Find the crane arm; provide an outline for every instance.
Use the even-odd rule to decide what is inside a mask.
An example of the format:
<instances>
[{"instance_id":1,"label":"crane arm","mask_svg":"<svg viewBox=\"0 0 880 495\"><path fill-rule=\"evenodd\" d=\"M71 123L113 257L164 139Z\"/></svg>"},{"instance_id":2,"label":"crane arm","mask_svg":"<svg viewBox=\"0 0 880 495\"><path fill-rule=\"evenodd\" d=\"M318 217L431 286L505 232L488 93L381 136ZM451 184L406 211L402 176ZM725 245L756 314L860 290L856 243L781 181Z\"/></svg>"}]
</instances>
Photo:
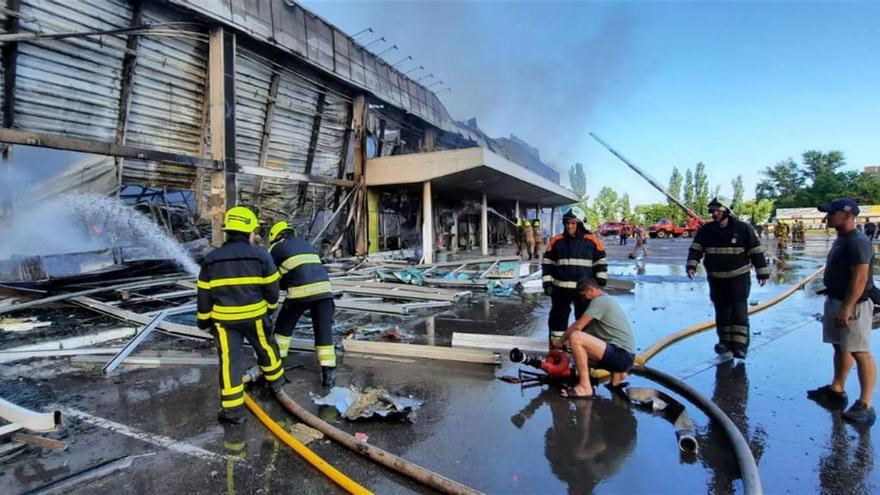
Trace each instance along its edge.
<instances>
[{"instance_id":1,"label":"crane arm","mask_svg":"<svg viewBox=\"0 0 880 495\"><path fill-rule=\"evenodd\" d=\"M591 132L589 135L610 152L622 161L659 191L667 198L685 211L690 218L703 221L694 211L689 208L681 201L670 194L659 182L629 160L602 140L596 134Z\"/></svg>"}]
</instances>

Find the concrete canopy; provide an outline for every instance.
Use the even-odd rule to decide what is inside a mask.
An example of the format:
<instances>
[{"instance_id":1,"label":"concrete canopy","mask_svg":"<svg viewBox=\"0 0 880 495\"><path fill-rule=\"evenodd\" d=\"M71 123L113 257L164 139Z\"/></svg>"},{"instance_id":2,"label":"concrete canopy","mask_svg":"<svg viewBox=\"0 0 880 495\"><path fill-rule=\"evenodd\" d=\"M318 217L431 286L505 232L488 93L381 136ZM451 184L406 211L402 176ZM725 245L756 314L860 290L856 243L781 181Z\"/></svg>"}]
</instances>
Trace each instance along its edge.
<instances>
[{"instance_id":1,"label":"concrete canopy","mask_svg":"<svg viewBox=\"0 0 880 495\"><path fill-rule=\"evenodd\" d=\"M571 204L579 200L575 193L499 155L480 147L403 155L369 159L366 163L366 186L375 186L419 184L430 180L436 191L448 196L472 197L485 193L490 200L515 201L547 207L553 207Z\"/></svg>"}]
</instances>

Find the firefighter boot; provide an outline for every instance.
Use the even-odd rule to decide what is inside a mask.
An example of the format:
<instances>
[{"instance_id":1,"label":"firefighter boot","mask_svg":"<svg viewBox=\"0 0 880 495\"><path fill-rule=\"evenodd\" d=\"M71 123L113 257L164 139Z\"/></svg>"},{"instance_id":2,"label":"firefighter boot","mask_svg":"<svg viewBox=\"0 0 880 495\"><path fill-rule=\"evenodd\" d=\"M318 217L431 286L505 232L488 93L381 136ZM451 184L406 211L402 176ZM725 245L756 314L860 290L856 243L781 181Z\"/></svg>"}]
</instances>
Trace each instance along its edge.
<instances>
[{"instance_id":1,"label":"firefighter boot","mask_svg":"<svg viewBox=\"0 0 880 495\"><path fill-rule=\"evenodd\" d=\"M335 384L335 367L325 366L321 366L321 378L322 386L327 387L333 387Z\"/></svg>"},{"instance_id":2,"label":"firefighter boot","mask_svg":"<svg viewBox=\"0 0 880 495\"><path fill-rule=\"evenodd\" d=\"M243 407L238 407L231 409L222 408L218 411L217 418L218 422L233 425L240 425L244 423L247 418Z\"/></svg>"},{"instance_id":3,"label":"firefighter boot","mask_svg":"<svg viewBox=\"0 0 880 495\"><path fill-rule=\"evenodd\" d=\"M720 343L715 344L714 349L715 352L720 355L725 353L730 352L728 345L722 342L718 342Z\"/></svg>"}]
</instances>

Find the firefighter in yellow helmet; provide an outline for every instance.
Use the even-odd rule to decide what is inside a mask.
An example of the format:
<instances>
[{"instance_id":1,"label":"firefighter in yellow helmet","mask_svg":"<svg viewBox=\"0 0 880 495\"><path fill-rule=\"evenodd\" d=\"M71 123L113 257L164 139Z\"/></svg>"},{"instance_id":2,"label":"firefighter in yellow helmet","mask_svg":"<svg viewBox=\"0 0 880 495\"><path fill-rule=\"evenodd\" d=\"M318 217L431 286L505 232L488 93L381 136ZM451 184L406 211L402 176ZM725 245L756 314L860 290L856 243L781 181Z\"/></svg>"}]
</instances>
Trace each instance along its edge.
<instances>
[{"instance_id":1,"label":"firefighter in yellow helmet","mask_svg":"<svg viewBox=\"0 0 880 495\"><path fill-rule=\"evenodd\" d=\"M521 256L523 251L525 248L525 235L524 231L523 222L521 218L517 217L515 224L514 233L515 237L514 238L516 246L516 255Z\"/></svg>"},{"instance_id":2,"label":"firefighter in yellow helmet","mask_svg":"<svg viewBox=\"0 0 880 495\"><path fill-rule=\"evenodd\" d=\"M532 225L534 240L535 244L532 253L535 259L539 259L543 253L544 245L544 238L541 226L540 220L536 218L532 220Z\"/></svg>"},{"instance_id":3,"label":"firefighter in yellow helmet","mask_svg":"<svg viewBox=\"0 0 880 495\"><path fill-rule=\"evenodd\" d=\"M315 353L320 367L323 386L332 387L335 383L336 358L332 332L334 324L335 309L331 284L327 273L316 251L309 242L296 236L294 231L286 221L279 221L271 227L269 235L269 251L281 274L281 285L287 290L287 295L277 319L275 336L282 358L286 357L294 329L301 316L308 310L310 314L314 336Z\"/></svg>"},{"instance_id":4,"label":"firefighter in yellow helmet","mask_svg":"<svg viewBox=\"0 0 880 495\"><path fill-rule=\"evenodd\" d=\"M199 328L212 330L217 345L220 362L220 384L221 408L218 414L218 421L239 424L244 422L244 389L241 380L244 370L241 359L243 342L246 338L256 352L259 366L272 390L277 392L284 383L284 370L275 344L271 338L272 330L268 313L277 306L279 291L279 273L268 251L253 244L258 221L254 213L246 207L236 206L226 211L223 229L226 235L226 243L208 254L203 261L197 283L197 319Z\"/></svg>"},{"instance_id":5,"label":"firefighter in yellow helmet","mask_svg":"<svg viewBox=\"0 0 880 495\"><path fill-rule=\"evenodd\" d=\"M526 246L526 251L528 255L528 259L532 259L534 254L535 244L534 231L532 227L532 222L527 219L523 221L523 226L524 238Z\"/></svg>"}]
</instances>

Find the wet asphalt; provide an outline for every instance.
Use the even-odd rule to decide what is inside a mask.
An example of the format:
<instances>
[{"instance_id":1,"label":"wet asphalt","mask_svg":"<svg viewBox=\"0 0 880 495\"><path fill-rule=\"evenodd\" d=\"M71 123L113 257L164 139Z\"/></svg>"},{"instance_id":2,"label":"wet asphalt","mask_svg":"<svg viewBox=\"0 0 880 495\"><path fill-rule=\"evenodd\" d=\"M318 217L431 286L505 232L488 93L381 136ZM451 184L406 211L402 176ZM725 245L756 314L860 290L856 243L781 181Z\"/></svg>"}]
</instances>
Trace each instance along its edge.
<instances>
[{"instance_id":1,"label":"wet asphalt","mask_svg":"<svg viewBox=\"0 0 880 495\"><path fill-rule=\"evenodd\" d=\"M523 388L496 378L517 373L518 366L505 359L501 367L419 360L410 362L343 356L338 375L338 383L380 387L425 401L413 423L400 419L351 422L311 403L308 392L320 392L317 368L310 353L288 357L290 383L285 388L299 403L349 433L365 432L369 442L486 493L743 493L737 467L726 440L699 410L682 399L697 429L699 452L695 455L680 453L672 425L661 417L631 405L601 386L594 401L568 401L548 387ZM21 493L118 457L137 456L129 468L80 487L73 493L334 493L342 491L274 438L252 415L245 427L225 428L217 423L217 366L126 368L106 379L97 368L71 364L66 359L0 366L2 396L37 410L54 404L127 426L129 436L72 416L54 437L70 442L66 452L32 447L0 463L0 493ZM684 341L662 352L648 364L680 378L715 401L742 431L754 452L767 493L872 493L880 487L873 456L878 444L871 431L842 422L839 411L829 411L807 399L804 391L831 380L831 348L821 342L821 328L815 317L822 307L813 283L776 306L751 316L752 344L747 361L721 361L713 354L714 329ZM705 279L690 281L683 275L687 240L650 240L648 257L638 262L625 257L628 249L608 244L611 275L636 281L635 294L615 296L631 319L640 351L664 335L713 317ZM545 337L549 301L540 297L533 302L512 298L478 298L445 311L398 320L365 316L379 326L395 322L419 343L449 344L453 331ZM320 440L309 445L315 452L375 493L431 493L427 489L330 442ZM769 299L821 265L828 247L823 237L772 262L776 269L770 285L753 284L751 300L756 304ZM288 423L293 419L265 393L254 389L253 396L273 418ZM859 395L854 371L847 386L850 398ZM643 378L631 377L631 385L661 388ZM202 345L197 351L207 355L211 350Z\"/></svg>"}]
</instances>

